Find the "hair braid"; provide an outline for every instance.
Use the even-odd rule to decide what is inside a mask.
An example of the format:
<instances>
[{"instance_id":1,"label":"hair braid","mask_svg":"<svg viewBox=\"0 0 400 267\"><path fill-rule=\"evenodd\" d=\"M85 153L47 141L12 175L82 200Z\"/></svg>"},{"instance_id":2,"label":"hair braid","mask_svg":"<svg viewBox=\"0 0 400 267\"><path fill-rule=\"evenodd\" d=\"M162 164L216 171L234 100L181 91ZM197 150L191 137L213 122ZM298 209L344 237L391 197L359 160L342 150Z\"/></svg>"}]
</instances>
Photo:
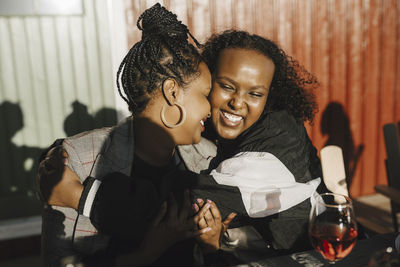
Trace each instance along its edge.
<instances>
[{"instance_id":1,"label":"hair braid","mask_svg":"<svg viewBox=\"0 0 400 267\"><path fill-rule=\"evenodd\" d=\"M202 59L199 53L193 45L188 42L189 35L198 46L199 44L197 41L190 33L187 26L178 21L177 16L157 3L153 6L142 13L137 22L137 26L142 32L142 39L131 48L123 60L117 72L117 85L119 94L128 105L130 110L134 114L143 111L155 91L166 79L171 78L175 80L180 86L185 86L193 76L198 75L198 67Z\"/></svg>"}]
</instances>

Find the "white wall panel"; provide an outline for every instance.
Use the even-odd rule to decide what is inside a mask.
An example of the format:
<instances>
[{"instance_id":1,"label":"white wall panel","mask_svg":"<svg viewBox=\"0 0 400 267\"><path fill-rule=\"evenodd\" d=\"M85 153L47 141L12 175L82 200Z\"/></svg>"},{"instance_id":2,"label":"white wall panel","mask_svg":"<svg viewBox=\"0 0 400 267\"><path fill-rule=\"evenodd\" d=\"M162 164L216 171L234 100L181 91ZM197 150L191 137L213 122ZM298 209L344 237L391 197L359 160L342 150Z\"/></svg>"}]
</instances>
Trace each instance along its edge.
<instances>
[{"instance_id":1,"label":"white wall panel","mask_svg":"<svg viewBox=\"0 0 400 267\"><path fill-rule=\"evenodd\" d=\"M0 118L1 126L0 140L0 186L0 219L38 214L40 206L35 196L34 169L33 165L41 149L47 147L55 138L65 137L64 124L66 117L71 118L69 127L77 131L91 127L114 124L116 121L114 87L115 74L113 70L112 51L112 41L110 37L110 21L107 1L83 0L84 11L81 15L45 16L0 16ZM97 112L105 108L110 112L107 116L95 117ZM18 108L22 111L22 118L18 118ZM81 108L78 113L76 108ZM73 111L75 116L70 116ZM58 10L55 14L60 14Z\"/></svg>"}]
</instances>

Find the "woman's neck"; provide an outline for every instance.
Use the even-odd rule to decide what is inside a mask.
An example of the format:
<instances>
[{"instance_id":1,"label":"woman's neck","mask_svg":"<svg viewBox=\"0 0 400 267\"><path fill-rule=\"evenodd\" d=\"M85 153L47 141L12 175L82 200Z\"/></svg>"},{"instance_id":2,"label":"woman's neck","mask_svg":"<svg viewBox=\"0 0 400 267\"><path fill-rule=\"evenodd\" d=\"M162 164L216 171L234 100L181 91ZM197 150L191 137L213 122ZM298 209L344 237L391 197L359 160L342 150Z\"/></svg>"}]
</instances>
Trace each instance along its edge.
<instances>
[{"instance_id":1,"label":"woman's neck","mask_svg":"<svg viewBox=\"0 0 400 267\"><path fill-rule=\"evenodd\" d=\"M148 163L155 166L164 166L168 164L171 160L175 151L175 144L172 138L166 131L164 128L151 121L149 118L139 116L133 120L134 137L135 135L134 150L135 154L143 160Z\"/></svg>"}]
</instances>

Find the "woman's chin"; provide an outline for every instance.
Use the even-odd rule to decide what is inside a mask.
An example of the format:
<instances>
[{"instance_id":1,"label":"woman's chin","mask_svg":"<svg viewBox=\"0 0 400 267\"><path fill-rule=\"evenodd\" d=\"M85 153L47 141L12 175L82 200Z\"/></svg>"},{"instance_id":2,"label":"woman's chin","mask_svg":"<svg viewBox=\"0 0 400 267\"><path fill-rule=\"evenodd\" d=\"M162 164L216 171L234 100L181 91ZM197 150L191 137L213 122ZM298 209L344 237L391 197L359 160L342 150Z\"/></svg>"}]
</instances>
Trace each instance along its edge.
<instances>
[{"instance_id":1,"label":"woman's chin","mask_svg":"<svg viewBox=\"0 0 400 267\"><path fill-rule=\"evenodd\" d=\"M218 129L217 132L219 136L220 137L224 139L231 140L237 138L240 134L241 133L240 130L236 129L228 129L226 127L222 127Z\"/></svg>"}]
</instances>

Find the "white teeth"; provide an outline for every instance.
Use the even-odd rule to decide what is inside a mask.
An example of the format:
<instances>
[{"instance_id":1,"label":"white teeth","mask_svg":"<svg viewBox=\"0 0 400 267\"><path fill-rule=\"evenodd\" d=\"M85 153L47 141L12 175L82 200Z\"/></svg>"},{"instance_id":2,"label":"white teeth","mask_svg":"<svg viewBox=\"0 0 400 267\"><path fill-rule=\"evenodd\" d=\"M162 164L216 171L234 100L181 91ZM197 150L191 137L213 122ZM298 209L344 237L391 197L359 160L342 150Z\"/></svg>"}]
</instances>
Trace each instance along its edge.
<instances>
[{"instance_id":1,"label":"white teeth","mask_svg":"<svg viewBox=\"0 0 400 267\"><path fill-rule=\"evenodd\" d=\"M203 127L204 126L204 122L205 121L201 120L200 123Z\"/></svg>"},{"instance_id":2,"label":"white teeth","mask_svg":"<svg viewBox=\"0 0 400 267\"><path fill-rule=\"evenodd\" d=\"M239 116L225 112L222 112L225 117L229 120L233 122L237 122L243 119L241 116Z\"/></svg>"}]
</instances>

